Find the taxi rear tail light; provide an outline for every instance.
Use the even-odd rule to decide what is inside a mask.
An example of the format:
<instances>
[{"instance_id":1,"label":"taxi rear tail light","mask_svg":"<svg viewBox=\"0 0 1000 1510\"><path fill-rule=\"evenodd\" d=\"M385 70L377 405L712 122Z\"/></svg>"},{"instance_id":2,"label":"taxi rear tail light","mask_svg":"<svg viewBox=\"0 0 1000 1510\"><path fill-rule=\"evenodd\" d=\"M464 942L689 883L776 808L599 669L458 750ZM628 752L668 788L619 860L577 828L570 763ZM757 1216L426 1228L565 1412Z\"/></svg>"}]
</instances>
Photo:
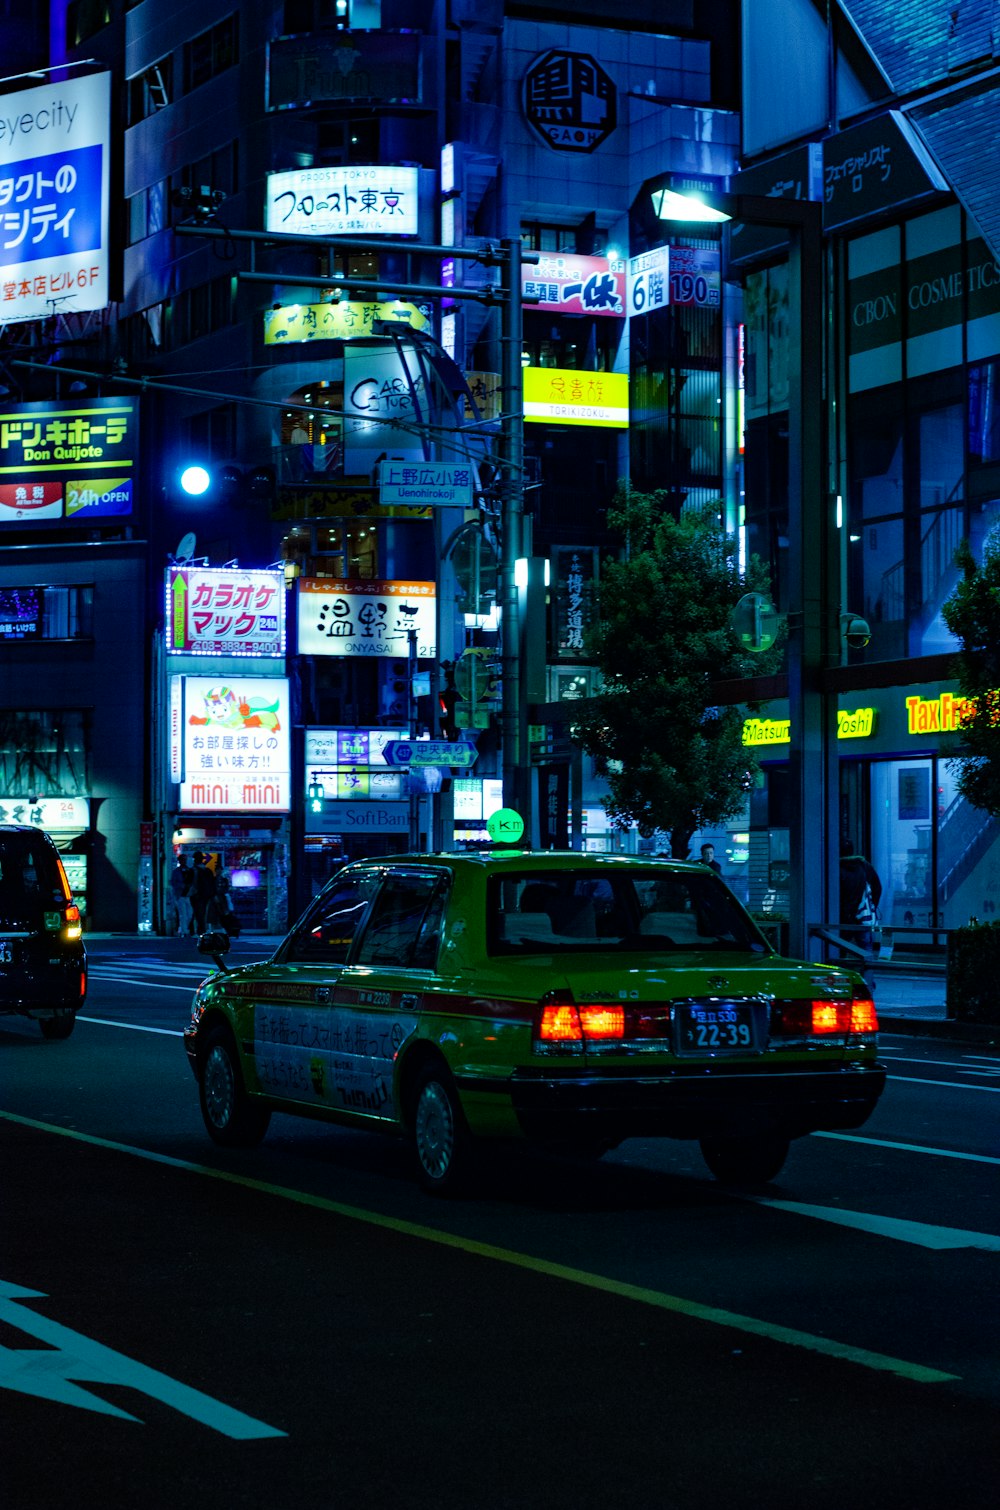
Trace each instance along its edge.
<instances>
[{"instance_id":1,"label":"taxi rear tail light","mask_svg":"<svg viewBox=\"0 0 1000 1510\"><path fill-rule=\"evenodd\" d=\"M869 998L824 1000L775 1002L772 1018L772 1033L778 1036L795 1037L818 1037L851 1034L874 1034L879 1030L874 1002Z\"/></svg>"},{"instance_id":2,"label":"taxi rear tail light","mask_svg":"<svg viewBox=\"0 0 1000 1510\"><path fill-rule=\"evenodd\" d=\"M536 1045L544 1051L556 1051L561 1048L578 1053L585 1043L621 1040L625 1032L625 1009L620 1003L593 1003L577 1004L571 998L553 995L542 1000L537 1013L534 1037Z\"/></svg>"}]
</instances>

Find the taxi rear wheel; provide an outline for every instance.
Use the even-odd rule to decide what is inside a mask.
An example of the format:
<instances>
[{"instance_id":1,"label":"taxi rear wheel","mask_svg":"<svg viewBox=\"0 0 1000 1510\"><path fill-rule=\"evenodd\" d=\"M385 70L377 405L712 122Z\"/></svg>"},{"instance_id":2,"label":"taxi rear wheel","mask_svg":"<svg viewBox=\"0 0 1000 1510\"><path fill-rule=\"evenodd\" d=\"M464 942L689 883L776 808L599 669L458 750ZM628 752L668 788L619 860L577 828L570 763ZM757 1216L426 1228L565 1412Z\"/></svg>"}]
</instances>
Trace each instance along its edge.
<instances>
[{"instance_id":1,"label":"taxi rear wheel","mask_svg":"<svg viewBox=\"0 0 1000 1510\"><path fill-rule=\"evenodd\" d=\"M720 1182L730 1184L757 1184L769 1182L780 1172L788 1155L790 1144L789 1138L779 1134L762 1134L738 1138L707 1138L700 1141L701 1152L710 1171Z\"/></svg>"},{"instance_id":2,"label":"taxi rear wheel","mask_svg":"<svg viewBox=\"0 0 1000 1510\"><path fill-rule=\"evenodd\" d=\"M225 1028L216 1028L209 1034L206 1044L199 1085L201 1110L209 1136L219 1145L233 1147L248 1147L259 1143L267 1131L271 1115L269 1109L258 1106L250 1098L244 1086L235 1044L230 1033Z\"/></svg>"},{"instance_id":3,"label":"taxi rear wheel","mask_svg":"<svg viewBox=\"0 0 1000 1510\"><path fill-rule=\"evenodd\" d=\"M420 1074L414 1091L412 1141L418 1179L424 1189L434 1194L449 1195L458 1193L467 1183L473 1161L472 1142L451 1077L443 1066L428 1065Z\"/></svg>"}]
</instances>

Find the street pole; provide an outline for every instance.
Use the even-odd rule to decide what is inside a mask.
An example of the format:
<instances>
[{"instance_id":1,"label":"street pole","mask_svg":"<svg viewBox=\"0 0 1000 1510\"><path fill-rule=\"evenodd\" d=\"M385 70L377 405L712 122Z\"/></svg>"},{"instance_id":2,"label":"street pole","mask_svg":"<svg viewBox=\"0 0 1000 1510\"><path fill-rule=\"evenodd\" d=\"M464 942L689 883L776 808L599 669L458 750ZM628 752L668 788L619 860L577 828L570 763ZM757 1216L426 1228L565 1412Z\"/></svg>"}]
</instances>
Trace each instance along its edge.
<instances>
[{"instance_id":1,"label":"street pole","mask_svg":"<svg viewBox=\"0 0 1000 1510\"><path fill-rule=\"evenodd\" d=\"M501 724L503 804L521 813L529 840L532 832L532 796L524 727L524 703L519 637L519 615L516 563L522 553L524 452L522 352L521 239L512 237L502 243L505 254L501 261L502 316L501 347L502 418L501 423L501 487L502 491L500 589L502 612L501 637Z\"/></svg>"}]
</instances>

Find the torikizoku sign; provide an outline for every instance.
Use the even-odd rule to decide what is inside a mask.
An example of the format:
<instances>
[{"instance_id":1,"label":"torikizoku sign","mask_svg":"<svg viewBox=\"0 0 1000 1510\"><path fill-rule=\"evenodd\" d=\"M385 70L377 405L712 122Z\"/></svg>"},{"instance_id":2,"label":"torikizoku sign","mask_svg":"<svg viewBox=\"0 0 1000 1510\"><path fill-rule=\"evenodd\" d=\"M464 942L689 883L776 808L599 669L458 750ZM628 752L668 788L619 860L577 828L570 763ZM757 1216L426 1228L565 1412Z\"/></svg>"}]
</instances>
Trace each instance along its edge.
<instances>
[{"instance_id":1,"label":"torikizoku sign","mask_svg":"<svg viewBox=\"0 0 1000 1510\"><path fill-rule=\"evenodd\" d=\"M110 74L102 73L0 96L0 322L30 320L58 314L104 308L108 301L109 137Z\"/></svg>"}]
</instances>

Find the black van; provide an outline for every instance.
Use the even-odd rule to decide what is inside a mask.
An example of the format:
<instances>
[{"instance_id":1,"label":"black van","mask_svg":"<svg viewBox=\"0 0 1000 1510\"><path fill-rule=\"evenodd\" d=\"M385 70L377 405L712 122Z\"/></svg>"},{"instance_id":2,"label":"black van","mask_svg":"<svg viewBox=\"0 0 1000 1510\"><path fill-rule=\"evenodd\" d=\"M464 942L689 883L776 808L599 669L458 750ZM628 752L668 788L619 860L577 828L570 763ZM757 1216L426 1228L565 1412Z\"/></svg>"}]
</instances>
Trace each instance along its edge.
<instances>
[{"instance_id":1,"label":"black van","mask_svg":"<svg viewBox=\"0 0 1000 1510\"><path fill-rule=\"evenodd\" d=\"M18 1014L36 1019L45 1039L65 1039L72 1033L78 1009L82 1006L86 991L86 959L79 908L74 901L58 851L46 833L28 826L0 824L0 1014Z\"/></svg>"}]
</instances>

